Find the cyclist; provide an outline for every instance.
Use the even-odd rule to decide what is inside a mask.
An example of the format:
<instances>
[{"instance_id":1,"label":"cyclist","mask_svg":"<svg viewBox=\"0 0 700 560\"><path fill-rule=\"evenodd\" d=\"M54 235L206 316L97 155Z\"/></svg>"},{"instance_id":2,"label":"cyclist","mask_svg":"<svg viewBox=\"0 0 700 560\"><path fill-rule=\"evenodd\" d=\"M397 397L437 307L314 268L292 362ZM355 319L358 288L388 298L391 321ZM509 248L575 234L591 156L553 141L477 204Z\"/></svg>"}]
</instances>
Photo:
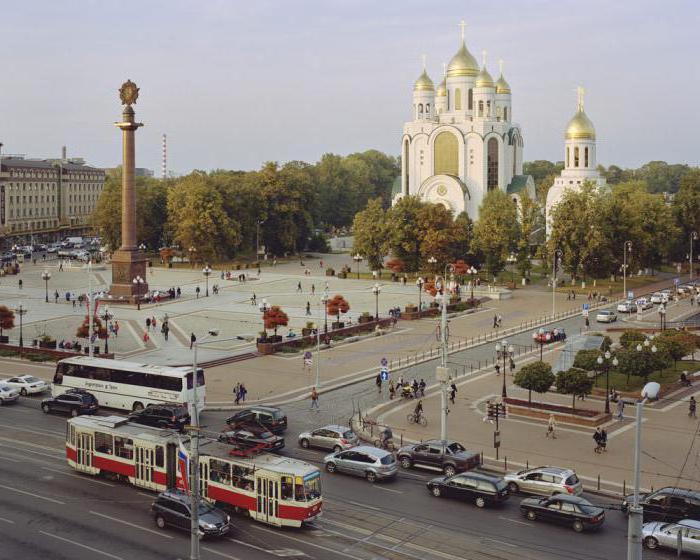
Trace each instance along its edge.
<instances>
[{"instance_id":1,"label":"cyclist","mask_svg":"<svg viewBox=\"0 0 700 560\"><path fill-rule=\"evenodd\" d=\"M389 445L393 439L393 434L391 429L389 426L385 426L383 430L381 431L380 436L380 440L381 448L387 449Z\"/></svg>"},{"instance_id":2,"label":"cyclist","mask_svg":"<svg viewBox=\"0 0 700 560\"><path fill-rule=\"evenodd\" d=\"M419 421L422 416L423 412L423 409L422 400L419 400L415 407L414 411L414 415L416 423Z\"/></svg>"}]
</instances>

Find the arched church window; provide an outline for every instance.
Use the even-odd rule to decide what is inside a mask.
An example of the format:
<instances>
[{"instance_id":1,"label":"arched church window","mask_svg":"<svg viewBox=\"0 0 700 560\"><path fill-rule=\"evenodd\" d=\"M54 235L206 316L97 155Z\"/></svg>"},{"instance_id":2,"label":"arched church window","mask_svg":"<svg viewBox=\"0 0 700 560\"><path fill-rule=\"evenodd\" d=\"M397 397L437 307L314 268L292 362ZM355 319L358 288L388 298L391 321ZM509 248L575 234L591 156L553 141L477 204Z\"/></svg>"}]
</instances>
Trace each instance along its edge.
<instances>
[{"instance_id":1,"label":"arched church window","mask_svg":"<svg viewBox=\"0 0 700 560\"><path fill-rule=\"evenodd\" d=\"M462 110L462 106L461 89L457 88L456 90L455 88L455 110Z\"/></svg>"},{"instance_id":2,"label":"arched church window","mask_svg":"<svg viewBox=\"0 0 700 560\"><path fill-rule=\"evenodd\" d=\"M492 190L498 187L498 168L499 164L498 143L497 139L492 137L488 140L487 147L487 190Z\"/></svg>"},{"instance_id":3,"label":"arched church window","mask_svg":"<svg viewBox=\"0 0 700 560\"><path fill-rule=\"evenodd\" d=\"M473 110L473 90L471 87L468 91L468 110Z\"/></svg>"},{"instance_id":4,"label":"arched church window","mask_svg":"<svg viewBox=\"0 0 700 560\"><path fill-rule=\"evenodd\" d=\"M479 100L478 105L478 115L479 117L483 117L484 113L484 104L483 100Z\"/></svg>"},{"instance_id":5,"label":"arched church window","mask_svg":"<svg viewBox=\"0 0 700 560\"><path fill-rule=\"evenodd\" d=\"M450 90L447 90L447 111L450 111Z\"/></svg>"},{"instance_id":6,"label":"arched church window","mask_svg":"<svg viewBox=\"0 0 700 560\"><path fill-rule=\"evenodd\" d=\"M570 148L568 147L566 147L566 166L567 168L570 167Z\"/></svg>"},{"instance_id":7,"label":"arched church window","mask_svg":"<svg viewBox=\"0 0 700 560\"><path fill-rule=\"evenodd\" d=\"M579 153L579 147L577 146L575 147L574 148L574 167L579 167L579 158L580 160Z\"/></svg>"},{"instance_id":8,"label":"arched church window","mask_svg":"<svg viewBox=\"0 0 700 560\"><path fill-rule=\"evenodd\" d=\"M486 102L487 111L486 112L489 117L491 116L491 102L490 100Z\"/></svg>"},{"instance_id":9,"label":"arched church window","mask_svg":"<svg viewBox=\"0 0 700 560\"><path fill-rule=\"evenodd\" d=\"M423 105L422 103L418 105L418 118L421 119L423 118Z\"/></svg>"},{"instance_id":10,"label":"arched church window","mask_svg":"<svg viewBox=\"0 0 700 560\"><path fill-rule=\"evenodd\" d=\"M430 104L426 104L426 110L425 108L426 116L429 117L430 117Z\"/></svg>"},{"instance_id":11,"label":"arched church window","mask_svg":"<svg viewBox=\"0 0 700 560\"><path fill-rule=\"evenodd\" d=\"M509 108L505 107L503 109L503 120L506 121L508 120L508 109Z\"/></svg>"},{"instance_id":12,"label":"arched church window","mask_svg":"<svg viewBox=\"0 0 700 560\"><path fill-rule=\"evenodd\" d=\"M453 133L445 131L438 134L434 142L434 175L445 174L459 176L458 164L459 160L458 154L459 150L459 146L457 138Z\"/></svg>"},{"instance_id":13,"label":"arched church window","mask_svg":"<svg viewBox=\"0 0 700 560\"><path fill-rule=\"evenodd\" d=\"M586 147L584 149L584 163L585 163L584 167L588 168L589 166L589 149L590 148Z\"/></svg>"}]
</instances>

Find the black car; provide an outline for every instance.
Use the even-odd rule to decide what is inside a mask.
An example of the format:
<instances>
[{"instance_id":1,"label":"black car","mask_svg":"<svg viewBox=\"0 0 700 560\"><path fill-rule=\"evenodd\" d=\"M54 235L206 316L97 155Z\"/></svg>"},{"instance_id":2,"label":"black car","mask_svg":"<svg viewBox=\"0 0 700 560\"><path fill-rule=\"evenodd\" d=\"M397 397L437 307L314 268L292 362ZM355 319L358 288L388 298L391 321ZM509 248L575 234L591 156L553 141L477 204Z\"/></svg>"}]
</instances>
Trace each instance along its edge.
<instances>
[{"instance_id":1,"label":"black car","mask_svg":"<svg viewBox=\"0 0 700 560\"><path fill-rule=\"evenodd\" d=\"M437 498L441 496L474 502L477 507L482 508L487 505L497 505L503 503L509 496L507 483L503 479L472 472L467 472L448 477L435 478L427 483L428 490Z\"/></svg>"},{"instance_id":2,"label":"black car","mask_svg":"<svg viewBox=\"0 0 700 560\"><path fill-rule=\"evenodd\" d=\"M586 530L599 528L605 520L605 513L604 509L594 505L583 498L566 494L557 494L550 497L540 498L525 498L520 505L521 512L528 520L533 521L537 519L572 527L577 533Z\"/></svg>"},{"instance_id":3,"label":"black car","mask_svg":"<svg viewBox=\"0 0 700 560\"><path fill-rule=\"evenodd\" d=\"M232 430L223 432L218 439L222 442L232 444L236 444L243 447L250 448L258 446L266 450L271 451L279 450L285 447L285 443L284 438L273 434L272 432L258 424L239 424L239 427Z\"/></svg>"},{"instance_id":4,"label":"black car","mask_svg":"<svg viewBox=\"0 0 700 560\"><path fill-rule=\"evenodd\" d=\"M83 390L71 390L58 396L42 400L41 408L44 413L48 413L56 411L67 413L74 417L86 414L95 414L100 406L95 396L88 392Z\"/></svg>"},{"instance_id":5,"label":"black car","mask_svg":"<svg viewBox=\"0 0 700 560\"><path fill-rule=\"evenodd\" d=\"M639 503L643 510L643 521L657 521L675 522L684 519L700 519L700 492L686 489L671 487L666 487L649 494L640 494ZM632 495L625 497L621 508L624 513L628 513L630 505L634 502Z\"/></svg>"},{"instance_id":6,"label":"black car","mask_svg":"<svg viewBox=\"0 0 700 560\"><path fill-rule=\"evenodd\" d=\"M190 416L187 407L180 405L157 405L151 404L141 410L135 411L129 414L128 420L140 424L156 427L174 429L183 431L185 426L190 423Z\"/></svg>"},{"instance_id":7,"label":"black car","mask_svg":"<svg viewBox=\"0 0 700 560\"><path fill-rule=\"evenodd\" d=\"M171 526L182 530L191 531L191 514L190 495L177 490L169 490L158 495L151 508L156 525L162 529ZM224 512L204 502L199 503L199 525L200 533L204 536L223 536L231 529L230 516Z\"/></svg>"},{"instance_id":8,"label":"black car","mask_svg":"<svg viewBox=\"0 0 700 560\"><path fill-rule=\"evenodd\" d=\"M447 440L428 440L423 442L402 447L398 452L397 456L400 463L403 468L419 467L438 470L448 476L477 467L482 463L479 453L468 451L458 442Z\"/></svg>"},{"instance_id":9,"label":"black car","mask_svg":"<svg viewBox=\"0 0 700 560\"><path fill-rule=\"evenodd\" d=\"M280 408L265 406L253 406L237 412L232 416L226 420L227 424L234 428L238 425L243 424L255 423L260 424L275 434L283 433L287 428L287 417Z\"/></svg>"}]
</instances>

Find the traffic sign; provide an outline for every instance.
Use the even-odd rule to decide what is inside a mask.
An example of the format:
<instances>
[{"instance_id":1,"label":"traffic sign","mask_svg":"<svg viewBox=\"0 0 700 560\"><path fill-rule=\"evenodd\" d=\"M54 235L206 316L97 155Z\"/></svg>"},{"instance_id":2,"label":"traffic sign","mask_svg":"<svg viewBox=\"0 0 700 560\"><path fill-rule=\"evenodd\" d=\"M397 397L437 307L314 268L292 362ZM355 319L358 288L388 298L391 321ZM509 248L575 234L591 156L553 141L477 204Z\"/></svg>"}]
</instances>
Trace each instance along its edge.
<instances>
[{"instance_id":1,"label":"traffic sign","mask_svg":"<svg viewBox=\"0 0 700 560\"><path fill-rule=\"evenodd\" d=\"M389 377L389 373L388 370L382 369L380 372L380 376L382 381L388 381Z\"/></svg>"},{"instance_id":2,"label":"traffic sign","mask_svg":"<svg viewBox=\"0 0 700 560\"><path fill-rule=\"evenodd\" d=\"M582 309L585 311L589 310L590 306L590 304L588 303L583 303L582 305Z\"/></svg>"},{"instance_id":3,"label":"traffic sign","mask_svg":"<svg viewBox=\"0 0 700 560\"><path fill-rule=\"evenodd\" d=\"M679 278L675 278L674 281L674 285L677 286L679 285L680 281L680 279Z\"/></svg>"},{"instance_id":4,"label":"traffic sign","mask_svg":"<svg viewBox=\"0 0 700 560\"><path fill-rule=\"evenodd\" d=\"M632 291L628 291L627 294L627 299L630 300L634 299L634 292Z\"/></svg>"},{"instance_id":5,"label":"traffic sign","mask_svg":"<svg viewBox=\"0 0 700 560\"><path fill-rule=\"evenodd\" d=\"M385 367L388 366L388 360L384 357L383 357L380 362L381 366Z\"/></svg>"},{"instance_id":6,"label":"traffic sign","mask_svg":"<svg viewBox=\"0 0 700 560\"><path fill-rule=\"evenodd\" d=\"M500 436L500 432L499 430L495 430L493 435L494 439L494 448L498 449L499 448L501 443Z\"/></svg>"}]
</instances>

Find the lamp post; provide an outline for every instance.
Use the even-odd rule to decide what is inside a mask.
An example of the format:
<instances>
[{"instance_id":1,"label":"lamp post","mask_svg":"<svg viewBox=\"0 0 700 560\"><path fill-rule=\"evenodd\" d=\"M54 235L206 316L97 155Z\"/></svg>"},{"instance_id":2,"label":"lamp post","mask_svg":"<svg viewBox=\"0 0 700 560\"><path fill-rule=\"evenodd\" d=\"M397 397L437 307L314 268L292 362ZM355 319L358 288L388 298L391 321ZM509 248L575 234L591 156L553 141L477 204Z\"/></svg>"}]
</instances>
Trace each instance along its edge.
<instances>
[{"instance_id":1,"label":"lamp post","mask_svg":"<svg viewBox=\"0 0 700 560\"><path fill-rule=\"evenodd\" d=\"M136 288L137 309L140 310L141 300L142 296L141 291L141 287L145 282L143 278L138 275L132 281L132 282Z\"/></svg>"},{"instance_id":2,"label":"lamp post","mask_svg":"<svg viewBox=\"0 0 700 560\"><path fill-rule=\"evenodd\" d=\"M378 303L379 295L381 291L381 286L377 283L376 282L372 288L372 292L375 296L375 321L378 321Z\"/></svg>"},{"instance_id":3,"label":"lamp post","mask_svg":"<svg viewBox=\"0 0 700 560\"><path fill-rule=\"evenodd\" d=\"M147 248L147 246L143 243L142 243L137 247L143 252L145 252Z\"/></svg>"},{"instance_id":4,"label":"lamp post","mask_svg":"<svg viewBox=\"0 0 700 560\"><path fill-rule=\"evenodd\" d=\"M659 308L660 325L660 329L661 331L665 330L666 324L666 314L667 310L666 309L665 304L662 303Z\"/></svg>"},{"instance_id":5,"label":"lamp post","mask_svg":"<svg viewBox=\"0 0 700 560\"><path fill-rule=\"evenodd\" d=\"M189 257L192 268L194 268L196 251L197 251L196 247L192 246L189 249L189 251L190 257Z\"/></svg>"},{"instance_id":6,"label":"lamp post","mask_svg":"<svg viewBox=\"0 0 700 560\"><path fill-rule=\"evenodd\" d=\"M557 249L554 251L553 262L552 287L553 290L552 295L552 317L556 316L555 315L555 311L556 305L555 299L557 282L557 272L558 268L561 264L561 260L563 255L563 251L561 249Z\"/></svg>"},{"instance_id":7,"label":"lamp post","mask_svg":"<svg viewBox=\"0 0 700 560\"><path fill-rule=\"evenodd\" d=\"M632 247L632 241L624 241L623 258L623 263L622 267L623 271L623 298L627 298L626 281L626 271L628 266L627 261L627 257L628 253L631 253Z\"/></svg>"},{"instance_id":8,"label":"lamp post","mask_svg":"<svg viewBox=\"0 0 700 560\"><path fill-rule=\"evenodd\" d=\"M437 262L437 259L433 256L432 256L427 259L427 261L432 269L436 264Z\"/></svg>"},{"instance_id":9,"label":"lamp post","mask_svg":"<svg viewBox=\"0 0 700 560\"><path fill-rule=\"evenodd\" d=\"M212 273L212 269L208 266L210 265L206 265L202 270L203 275L205 276L206 286L205 293L205 297L209 297L208 280L209 277Z\"/></svg>"},{"instance_id":10,"label":"lamp post","mask_svg":"<svg viewBox=\"0 0 700 560\"><path fill-rule=\"evenodd\" d=\"M605 413L608 414L610 413L609 386L609 371L611 365L617 367L619 364L617 357L613 357L609 351L606 351L603 356L598 356L597 361L598 364L604 372L606 376L606 388L605 409Z\"/></svg>"},{"instance_id":11,"label":"lamp post","mask_svg":"<svg viewBox=\"0 0 700 560\"><path fill-rule=\"evenodd\" d=\"M545 343L544 337L545 333L544 328L540 328L533 333L533 340L539 345L540 349L540 361L543 361L543 347Z\"/></svg>"},{"instance_id":12,"label":"lamp post","mask_svg":"<svg viewBox=\"0 0 700 560\"><path fill-rule=\"evenodd\" d=\"M356 262L357 268L357 278L359 281L360 277L360 263L363 259L363 257L358 253L353 256L353 260Z\"/></svg>"},{"instance_id":13,"label":"lamp post","mask_svg":"<svg viewBox=\"0 0 700 560\"><path fill-rule=\"evenodd\" d=\"M416 285L418 289L418 313L419 319L422 315L422 291L425 280L421 277L419 277L416 281Z\"/></svg>"},{"instance_id":14,"label":"lamp post","mask_svg":"<svg viewBox=\"0 0 700 560\"><path fill-rule=\"evenodd\" d=\"M322 300L324 304L324 334L328 332L327 323L327 318L328 312L327 307L327 303L329 299L328 295L327 290L324 290L324 295Z\"/></svg>"},{"instance_id":15,"label":"lamp post","mask_svg":"<svg viewBox=\"0 0 700 560\"><path fill-rule=\"evenodd\" d=\"M105 306L104 312L101 316L105 323L106 336L105 339L105 354L109 353L108 349L109 327L109 322L113 316L109 312L109 307Z\"/></svg>"},{"instance_id":16,"label":"lamp post","mask_svg":"<svg viewBox=\"0 0 700 560\"><path fill-rule=\"evenodd\" d=\"M318 317L318 323L316 328L317 334L317 346L316 369L316 381L315 385L318 389L321 383L320 378L320 362L321 358L320 349L320 307L322 304L325 310L328 299L327 291L324 291L324 293L319 300Z\"/></svg>"},{"instance_id":17,"label":"lamp post","mask_svg":"<svg viewBox=\"0 0 700 560\"><path fill-rule=\"evenodd\" d=\"M649 338L645 339L643 345L639 343L636 347L636 351L639 352L650 350L653 356L658 350L656 346L652 344L654 337L652 334Z\"/></svg>"},{"instance_id":18,"label":"lamp post","mask_svg":"<svg viewBox=\"0 0 700 560\"><path fill-rule=\"evenodd\" d=\"M698 232L694 231L690 233L689 262L689 278L692 282L694 273L693 267L694 269L693 254L693 242L698 239Z\"/></svg>"},{"instance_id":19,"label":"lamp post","mask_svg":"<svg viewBox=\"0 0 700 560\"><path fill-rule=\"evenodd\" d=\"M445 273L440 285L442 300L441 326L440 330L441 344L442 349L441 354L441 365L436 368L436 379L440 384L441 392L441 440L447 440L447 416L448 412L447 397L447 390L449 378L449 374L447 366L448 347L447 316L447 276L448 272L452 272L455 267L451 264L447 264L445 268ZM427 260L433 264L437 261L432 257ZM436 280L436 288L439 286Z\"/></svg>"},{"instance_id":20,"label":"lamp post","mask_svg":"<svg viewBox=\"0 0 700 560\"><path fill-rule=\"evenodd\" d=\"M28 311L25 307L24 309L22 302L19 302L17 309L14 311L19 315L20 323L20 331L19 340L20 356L23 348L23 317Z\"/></svg>"},{"instance_id":21,"label":"lamp post","mask_svg":"<svg viewBox=\"0 0 700 560\"><path fill-rule=\"evenodd\" d=\"M471 296L470 298L473 303L474 297L474 287L477 275L478 275L478 271L474 266L470 266L470 267L467 271L467 272L471 277L471 283L470 281L471 289Z\"/></svg>"},{"instance_id":22,"label":"lamp post","mask_svg":"<svg viewBox=\"0 0 700 560\"><path fill-rule=\"evenodd\" d=\"M263 223L264 225L265 220L256 220L256 259L259 259L260 251L260 227Z\"/></svg>"},{"instance_id":23,"label":"lamp post","mask_svg":"<svg viewBox=\"0 0 700 560\"><path fill-rule=\"evenodd\" d=\"M512 357L515 348L511 345L509 346L507 341L504 339L502 343L498 342L496 343L495 348L498 360L502 357L503 363L503 370L502 397L503 399L507 398L506 379L506 357Z\"/></svg>"},{"instance_id":24,"label":"lamp post","mask_svg":"<svg viewBox=\"0 0 700 560\"><path fill-rule=\"evenodd\" d=\"M507 263L512 266L511 267L511 283L513 286L513 288L515 288L514 277L514 265L517 261L517 258L514 253L511 253L507 259Z\"/></svg>"},{"instance_id":25,"label":"lamp post","mask_svg":"<svg viewBox=\"0 0 700 560\"><path fill-rule=\"evenodd\" d=\"M45 302L47 303L49 302L48 295L48 282L51 277L51 273L47 270L44 270L44 271L41 276L42 280L46 281L45 282Z\"/></svg>"}]
</instances>

